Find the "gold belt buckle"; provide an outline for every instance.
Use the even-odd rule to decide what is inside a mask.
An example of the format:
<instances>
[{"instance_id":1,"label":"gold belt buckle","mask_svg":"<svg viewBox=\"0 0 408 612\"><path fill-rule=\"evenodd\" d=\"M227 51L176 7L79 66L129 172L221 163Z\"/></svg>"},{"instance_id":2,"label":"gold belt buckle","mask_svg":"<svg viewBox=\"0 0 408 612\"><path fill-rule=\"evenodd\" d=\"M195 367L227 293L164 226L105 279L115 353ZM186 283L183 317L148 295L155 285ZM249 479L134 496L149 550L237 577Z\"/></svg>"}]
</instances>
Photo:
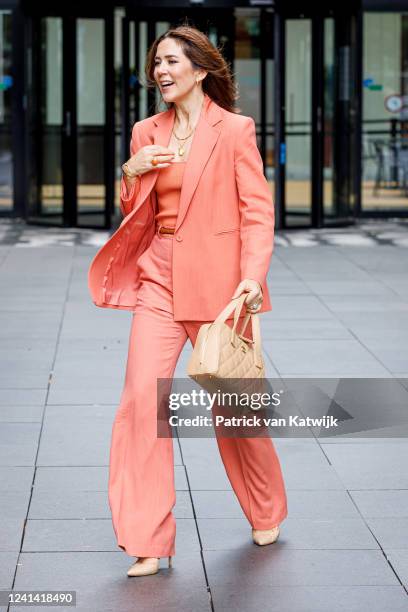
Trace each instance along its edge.
<instances>
[{"instance_id":1,"label":"gold belt buckle","mask_svg":"<svg viewBox=\"0 0 408 612\"><path fill-rule=\"evenodd\" d=\"M171 227L168 227L161 225L158 228L158 233L170 234L174 234L175 228Z\"/></svg>"}]
</instances>

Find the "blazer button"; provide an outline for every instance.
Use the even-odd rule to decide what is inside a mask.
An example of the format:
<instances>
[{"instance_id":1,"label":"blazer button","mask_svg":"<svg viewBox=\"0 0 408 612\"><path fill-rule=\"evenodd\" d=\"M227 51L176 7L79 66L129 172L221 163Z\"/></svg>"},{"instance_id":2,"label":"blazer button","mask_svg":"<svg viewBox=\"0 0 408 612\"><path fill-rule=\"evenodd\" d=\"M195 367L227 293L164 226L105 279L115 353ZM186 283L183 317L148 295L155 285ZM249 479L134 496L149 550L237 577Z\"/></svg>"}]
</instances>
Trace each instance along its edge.
<instances>
[{"instance_id":1,"label":"blazer button","mask_svg":"<svg viewBox=\"0 0 408 612\"><path fill-rule=\"evenodd\" d=\"M182 241L182 239L181 235L176 235L176 240L180 242Z\"/></svg>"}]
</instances>

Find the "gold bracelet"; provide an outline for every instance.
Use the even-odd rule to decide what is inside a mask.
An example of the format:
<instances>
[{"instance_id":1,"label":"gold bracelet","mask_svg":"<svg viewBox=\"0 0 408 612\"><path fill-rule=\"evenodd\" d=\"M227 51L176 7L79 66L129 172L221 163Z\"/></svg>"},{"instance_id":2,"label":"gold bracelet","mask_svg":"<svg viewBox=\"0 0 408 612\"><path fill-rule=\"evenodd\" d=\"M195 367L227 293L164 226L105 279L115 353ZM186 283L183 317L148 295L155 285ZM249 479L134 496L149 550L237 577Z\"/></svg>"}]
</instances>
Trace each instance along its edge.
<instances>
[{"instance_id":1,"label":"gold bracelet","mask_svg":"<svg viewBox=\"0 0 408 612\"><path fill-rule=\"evenodd\" d=\"M139 174L137 173L132 173L130 170L127 162L125 162L122 166L122 171L125 175L126 177L130 178L134 178L139 176Z\"/></svg>"}]
</instances>

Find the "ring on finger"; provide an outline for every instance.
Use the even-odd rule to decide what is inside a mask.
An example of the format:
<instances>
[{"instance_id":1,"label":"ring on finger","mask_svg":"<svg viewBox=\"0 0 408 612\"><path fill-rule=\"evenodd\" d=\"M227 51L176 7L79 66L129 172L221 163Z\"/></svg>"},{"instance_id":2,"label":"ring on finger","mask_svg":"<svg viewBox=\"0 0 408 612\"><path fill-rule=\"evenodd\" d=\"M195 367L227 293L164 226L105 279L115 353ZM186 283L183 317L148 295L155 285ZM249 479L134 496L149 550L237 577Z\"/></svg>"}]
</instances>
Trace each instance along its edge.
<instances>
[{"instance_id":1,"label":"ring on finger","mask_svg":"<svg viewBox=\"0 0 408 612\"><path fill-rule=\"evenodd\" d=\"M153 157L151 161L152 165L155 166L158 164L158 161L156 157Z\"/></svg>"}]
</instances>

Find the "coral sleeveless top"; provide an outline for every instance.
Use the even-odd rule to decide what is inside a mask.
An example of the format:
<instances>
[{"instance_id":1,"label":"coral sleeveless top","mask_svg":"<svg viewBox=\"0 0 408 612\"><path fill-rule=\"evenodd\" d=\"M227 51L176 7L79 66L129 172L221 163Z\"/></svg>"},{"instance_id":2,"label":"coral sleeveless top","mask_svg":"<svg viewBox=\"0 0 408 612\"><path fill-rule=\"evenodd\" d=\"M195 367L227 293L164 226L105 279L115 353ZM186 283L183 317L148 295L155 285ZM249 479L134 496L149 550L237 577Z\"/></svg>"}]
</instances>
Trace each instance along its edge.
<instances>
[{"instance_id":1,"label":"coral sleeveless top","mask_svg":"<svg viewBox=\"0 0 408 612\"><path fill-rule=\"evenodd\" d=\"M172 162L170 166L160 169L155 185L155 189L157 197L158 211L155 215L156 224L160 224L166 227L175 227L178 213L180 194L186 161L181 162Z\"/></svg>"}]
</instances>

